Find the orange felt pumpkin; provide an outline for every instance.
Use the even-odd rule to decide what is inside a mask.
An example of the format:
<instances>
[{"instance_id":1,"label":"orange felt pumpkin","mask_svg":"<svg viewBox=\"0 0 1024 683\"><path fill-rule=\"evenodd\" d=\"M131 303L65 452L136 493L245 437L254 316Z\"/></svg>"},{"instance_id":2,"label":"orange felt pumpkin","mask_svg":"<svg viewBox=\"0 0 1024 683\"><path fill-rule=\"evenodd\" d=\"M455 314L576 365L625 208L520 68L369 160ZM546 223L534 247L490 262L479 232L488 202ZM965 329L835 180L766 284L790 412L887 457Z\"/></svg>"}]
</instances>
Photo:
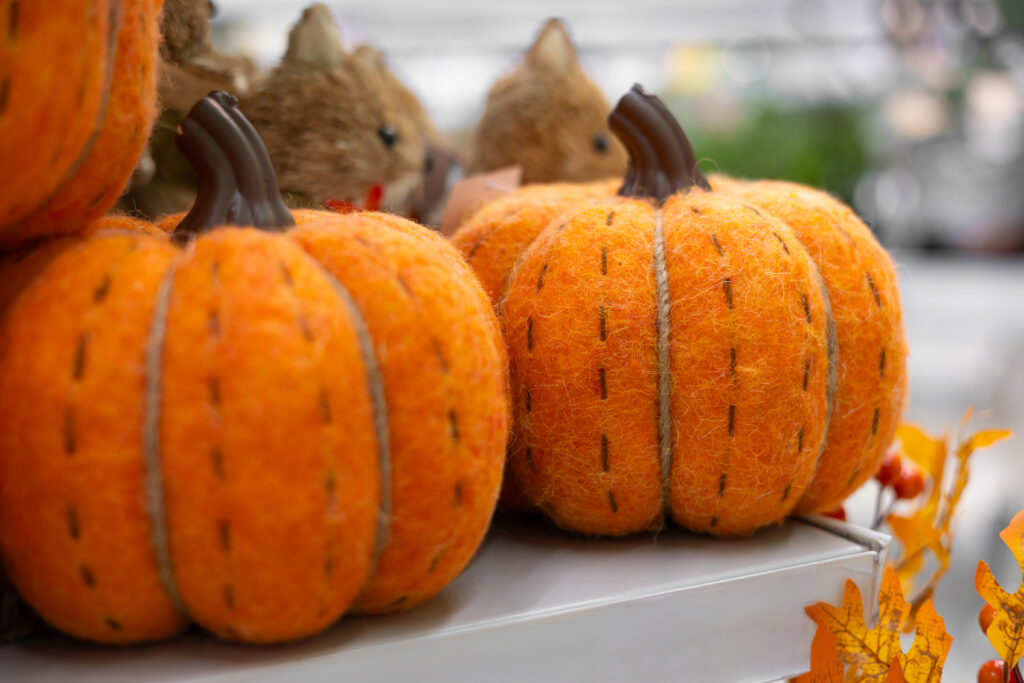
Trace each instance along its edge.
<instances>
[{"instance_id":1,"label":"orange felt pumpkin","mask_svg":"<svg viewBox=\"0 0 1024 683\"><path fill-rule=\"evenodd\" d=\"M265 643L304 637L327 626L351 607L370 612L404 609L429 598L461 571L482 539L497 497L505 449L507 418L503 351L486 297L457 253L440 236L402 219L384 215L302 212L303 226L281 233L294 222L280 200L267 154L230 96L218 93L202 101L182 124L181 145L201 176L197 203L174 234L186 247L137 231L106 231L44 242L21 261L40 258L35 276L11 297L0 326L0 546L11 580L47 621L71 635L102 642L134 642L167 637L191 619L223 638ZM232 222L264 229L223 226Z\"/></svg>"},{"instance_id":2,"label":"orange felt pumpkin","mask_svg":"<svg viewBox=\"0 0 1024 683\"><path fill-rule=\"evenodd\" d=\"M504 240L496 251L521 249L501 299L500 312L510 352L515 413L510 468L523 493L561 526L589 533L618 534L658 527L666 514L691 529L718 534L740 534L780 520L794 508L813 476L824 435L829 405L831 324L828 300L813 262L789 228L780 220L709 191L684 134L660 101L635 87L618 105L609 121L630 152L631 164L619 197L558 199L555 210L546 198L536 198L536 223L509 229L515 221L503 220L493 232L479 231L472 240L456 237L464 250ZM529 234L539 223L541 233L529 244Z\"/></svg>"},{"instance_id":3,"label":"orange felt pumpkin","mask_svg":"<svg viewBox=\"0 0 1024 683\"><path fill-rule=\"evenodd\" d=\"M73 233L107 211L119 196L142 153L156 112L156 71L161 0L57 0L43 3L8 0L0 13L0 159L7 170L0 191L0 247L10 247L39 236Z\"/></svg>"},{"instance_id":4,"label":"orange felt pumpkin","mask_svg":"<svg viewBox=\"0 0 1024 683\"><path fill-rule=\"evenodd\" d=\"M833 508L877 471L898 425L906 393L906 348L895 264L867 227L850 208L823 192L793 183L777 181L741 181L714 175L709 181L716 190L784 220L811 255L820 270L832 304L840 362L838 366L835 404L817 474L796 508L798 512L822 512Z\"/></svg>"}]
</instances>

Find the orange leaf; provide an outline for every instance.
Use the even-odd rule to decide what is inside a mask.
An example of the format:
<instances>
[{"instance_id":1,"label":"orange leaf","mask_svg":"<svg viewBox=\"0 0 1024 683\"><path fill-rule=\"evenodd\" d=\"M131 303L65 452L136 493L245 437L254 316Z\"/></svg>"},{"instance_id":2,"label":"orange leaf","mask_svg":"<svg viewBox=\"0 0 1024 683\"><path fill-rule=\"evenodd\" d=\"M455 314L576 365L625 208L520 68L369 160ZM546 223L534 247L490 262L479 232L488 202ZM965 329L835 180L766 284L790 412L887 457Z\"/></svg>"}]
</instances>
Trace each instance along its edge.
<instances>
[{"instance_id":1,"label":"orange leaf","mask_svg":"<svg viewBox=\"0 0 1024 683\"><path fill-rule=\"evenodd\" d=\"M810 671L796 678L794 683L837 683L843 680L844 672L844 667L836 655L836 639L832 632L827 628L819 624L811 646L811 667Z\"/></svg>"},{"instance_id":2,"label":"orange leaf","mask_svg":"<svg viewBox=\"0 0 1024 683\"><path fill-rule=\"evenodd\" d=\"M836 653L840 662L852 668L846 679L869 683L895 683L904 680L904 676L915 683L938 683L952 639L945 631L944 622L935 612L930 602L925 603L919 614L918 631L909 654L903 654L899 635L912 607L903 598L898 577L894 570L886 566L878 598L879 616L876 625L869 630L865 623L860 591L852 580L847 580L844 593L843 606L839 608L823 602L807 607L805 611L821 627L827 628L835 637ZM812 671L806 677L829 671L824 660L815 665L814 647L824 647L816 644L812 648ZM809 683L840 679L807 678L802 680Z\"/></svg>"},{"instance_id":3,"label":"orange leaf","mask_svg":"<svg viewBox=\"0 0 1024 683\"><path fill-rule=\"evenodd\" d=\"M1015 594L1009 594L1000 585L991 572L987 564L983 560L978 563L975 579L975 587L981 597L996 610L995 616L986 633L991 643L1001 658L1006 661L1009 667L1015 666L1024 654L1024 579ZM1016 558L1021 571L1024 576L1024 510L1021 510L1001 533L1000 537Z\"/></svg>"}]
</instances>

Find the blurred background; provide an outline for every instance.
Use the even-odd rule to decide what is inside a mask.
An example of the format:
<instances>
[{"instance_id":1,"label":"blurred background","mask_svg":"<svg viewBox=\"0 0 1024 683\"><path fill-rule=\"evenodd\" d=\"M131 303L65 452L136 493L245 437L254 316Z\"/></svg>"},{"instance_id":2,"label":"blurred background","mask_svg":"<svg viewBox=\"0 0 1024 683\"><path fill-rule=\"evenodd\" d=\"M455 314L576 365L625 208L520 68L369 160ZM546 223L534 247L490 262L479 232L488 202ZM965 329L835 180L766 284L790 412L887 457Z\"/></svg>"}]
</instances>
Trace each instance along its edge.
<instances>
[{"instance_id":1,"label":"blurred background","mask_svg":"<svg viewBox=\"0 0 1024 683\"><path fill-rule=\"evenodd\" d=\"M382 50L391 68L420 98L439 128L459 146L480 117L489 85L514 66L548 16L565 19L587 70L611 103L637 81L661 95L686 128L707 172L716 169L739 176L791 179L824 188L853 205L899 261L910 349L911 396L905 419L952 438L967 406L977 411L971 427L1013 428L1021 436L977 455L957 524L953 566L937 593L937 608L955 639L943 680L974 681L979 664L996 655L978 629L976 615L982 604L972 586L977 559L986 559L1004 586L1015 588L1021 576L997 533L1024 504L1024 120L1024 3L1019 0L590 0L521 0L515 3L480 3L467 0L381 0L374 2L329 1L349 49L368 43ZM215 0L214 37L220 50L250 56L261 68L273 65L284 52L288 27L297 20L307 0ZM875 501L870 483L847 505L850 520L867 524Z\"/></svg>"}]
</instances>

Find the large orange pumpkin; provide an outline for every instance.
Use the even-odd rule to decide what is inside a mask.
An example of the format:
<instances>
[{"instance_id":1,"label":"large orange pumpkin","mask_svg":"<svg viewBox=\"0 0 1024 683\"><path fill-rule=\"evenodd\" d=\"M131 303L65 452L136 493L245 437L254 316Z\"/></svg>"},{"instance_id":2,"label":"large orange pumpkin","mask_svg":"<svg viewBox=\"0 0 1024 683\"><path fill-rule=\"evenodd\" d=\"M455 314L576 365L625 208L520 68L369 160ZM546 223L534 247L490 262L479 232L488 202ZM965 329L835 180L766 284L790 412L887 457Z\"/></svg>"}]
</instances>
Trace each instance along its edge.
<instances>
[{"instance_id":1,"label":"large orange pumpkin","mask_svg":"<svg viewBox=\"0 0 1024 683\"><path fill-rule=\"evenodd\" d=\"M51 2L5 1L0 12L0 159L6 171L0 190L0 247L10 247L37 236L73 233L107 211L121 193L141 155L156 113L156 68L162 0L55 0Z\"/></svg>"},{"instance_id":2,"label":"large orange pumpkin","mask_svg":"<svg viewBox=\"0 0 1024 683\"><path fill-rule=\"evenodd\" d=\"M174 233L184 250L167 239L124 229L52 240L19 254L20 264L35 262L33 277L11 294L0 325L0 551L11 578L26 600L56 627L74 636L104 642L134 642L168 637L191 619L223 638L265 643L303 637L327 626L352 606L368 613L408 608L435 594L464 568L486 531L500 485L507 426L503 350L486 297L460 257L443 239L410 222L379 214L300 213L304 225L282 233L294 221L280 200L267 153L228 95L216 94L200 103L182 125L182 147L201 175L197 204Z\"/></svg>"},{"instance_id":3,"label":"large orange pumpkin","mask_svg":"<svg viewBox=\"0 0 1024 683\"><path fill-rule=\"evenodd\" d=\"M456 236L465 253L489 248L508 262L508 251L520 250L501 298L500 313L510 351L515 414L509 466L523 493L561 526L589 533L621 534L659 526L667 514L688 528L719 534L739 534L781 519L794 508L814 475L829 411L831 324L828 300L812 260L787 225L765 213L710 192L684 134L660 101L636 88L621 100L609 121L630 152L631 164L618 198L568 197L569 201L536 196L533 211L544 222L535 240L531 221L502 219L492 232L478 226L471 238Z\"/></svg>"}]
</instances>

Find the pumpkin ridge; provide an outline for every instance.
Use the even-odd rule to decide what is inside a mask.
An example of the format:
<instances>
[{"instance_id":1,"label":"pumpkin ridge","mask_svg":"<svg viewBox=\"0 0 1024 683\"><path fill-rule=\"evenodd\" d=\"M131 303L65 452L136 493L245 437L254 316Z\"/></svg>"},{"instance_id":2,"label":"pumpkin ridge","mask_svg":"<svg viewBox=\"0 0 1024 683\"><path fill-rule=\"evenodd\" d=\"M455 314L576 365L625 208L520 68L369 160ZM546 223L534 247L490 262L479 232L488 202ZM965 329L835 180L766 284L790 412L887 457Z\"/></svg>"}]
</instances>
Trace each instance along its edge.
<instances>
[{"instance_id":1,"label":"pumpkin ridge","mask_svg":"<svg viewBox=\"0 0 1024 683\"><path fill-rule=\"evenodd\" d=\"M324 275L340 299L351 319L358 340L367 378L367 388L373 408L374 429L377 442L381 492L377 529L369 575L372 576L378 560L389 541L391 498L390 436L383 380L374 350L373 339L368 327L351 294L339 280L319 261L301 249L302 254L318 271Z\"/></svg>"},{"instance_id":2,"label":"pumpkin ridge","mask_svg":"<svg viewBox=\"0 0 1024 683\"><path fill-rule=\"evenodd\" d=\"M104 86L93 128L83 145L78 156L52 191L41 200L31 209L12 221L20 224L28 221L52 202L67 186L74 178L89 157L102 131L111 92L120 27L121 7L120 0L110 0L108 36L107 41L108 45L107 62L105 66Z\"/></svg>"},{"instance_id":3,"label":"pumpkin ridge","mask_svg":"<svg viewBox=\"0 0 1024 683\"><path fill-rule=\"evenodd\" d=\"M160 426L162 410L163 354L167 333L167 323L177 264L170 267L159 288L150 328L146 354L143 425L143 453L146 475L146 507L151 523L151 541L161 581L175 607L191 621L193 617L185 604L175 577L171 557L170 538L160 444Z\"/></svg>"}]
</instances>

